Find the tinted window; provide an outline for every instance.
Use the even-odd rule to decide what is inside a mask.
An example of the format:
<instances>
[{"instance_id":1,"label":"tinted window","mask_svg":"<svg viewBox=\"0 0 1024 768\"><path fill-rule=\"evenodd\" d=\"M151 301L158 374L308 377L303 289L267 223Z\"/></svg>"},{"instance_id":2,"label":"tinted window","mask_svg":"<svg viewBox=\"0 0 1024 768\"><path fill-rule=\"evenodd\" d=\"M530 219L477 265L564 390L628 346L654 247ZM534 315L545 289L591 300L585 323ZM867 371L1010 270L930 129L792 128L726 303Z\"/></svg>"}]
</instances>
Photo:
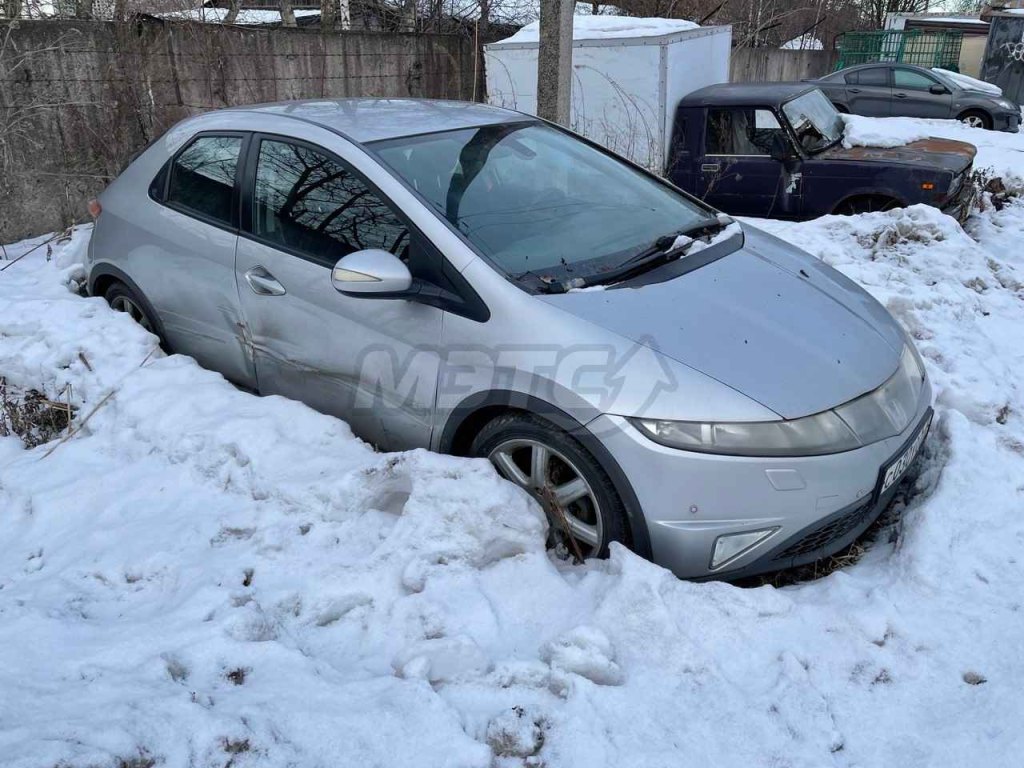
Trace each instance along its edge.
<instances>
[{"instance_id":1,"label":"tinted window","mask_svg":"<svg viewBox=\"0 0 1024 768\"><path fill-rule=\"evenodd\" d=\"M171 175L167 195L167 202L174 203L221 222L232 224L232 205L234 181L242 145L242 137L203 136L197 139L176 157L171 167Z\"/></svg>"},{"instance_id":2,"label":"tinted window","mask_svg":"<svg viewBox=\"0 0 1024 768\"><path fill-rule=\"evenodd\" d=\"M658 235L685 228L705 219L710 215L670 187L574 137L545 125L523 121L390 140L372 145L379 157L424 198L438 215L460 231L483 254L513 277L528 271L552 277L582 277L597 273L605 264L616 264L645 247Z\"/></svg>"},{"instance_id":3,"label":"tinted window","mask_svg":"<svg viewBox=\"0 0 1024 768\"><path fill-rule=\"evenodd\" d=\"M709 109L708 114L708 122L706 140L706 155L769 155L772 138L782 128L771 110L750 108L748 109Z\"/></svg>"},{"instance_id":4,"label":"tinted window","mask_svg":"<svg viewBox=\"0 0 1024 768\"><path fill-rule=\"evenodd\" d=\"M888 74L888 68L882 67L877 67L857 71L859 85L880 86L884 87L889 85Z\"/></svg>"},{"instance_id":5,"label":"tinted window","mask_svg":"<svg viewBox=\"0 0 1024 768\"><path fill-rule=\"evenodd\" d=\"M931 86L936 84L936 81L922 74L912 70L897 68L893 70L895 87L900 88L918 90L928 90Z\"/></svg>"},{"instance_id":6,"label":"tinted window","mask_svg":"<svg viewBox=\"0 0 1024 768\"><path fill-rule=\"evenodd\" d=\"M284 142L265 140L261 142L257 169L254 207L254 233L260 237L293 249L329 265L351 252L371 248L382 248L406 260L410 233L404 223L363 181L342 165L325 154L306 147Z\"/></svg>"}]
</instances>

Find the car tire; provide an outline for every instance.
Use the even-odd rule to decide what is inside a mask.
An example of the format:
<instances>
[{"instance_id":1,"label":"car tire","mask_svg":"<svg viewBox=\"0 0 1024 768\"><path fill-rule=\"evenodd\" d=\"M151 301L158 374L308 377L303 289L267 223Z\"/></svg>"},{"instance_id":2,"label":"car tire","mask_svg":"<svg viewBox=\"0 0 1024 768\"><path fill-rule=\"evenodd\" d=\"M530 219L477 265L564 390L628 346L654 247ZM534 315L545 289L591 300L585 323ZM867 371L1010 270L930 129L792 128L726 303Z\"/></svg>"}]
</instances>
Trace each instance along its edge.
<instances>
[{"instance_id":1,"label":"car tire","mask_svg":"<svg viewBox=\"0 0 1024 768\"><path fill-rule=\"evenodd\" d=\"M165 343L148 303L122 282L116 281L109 286L104 294L105 299L113 310L126 313L144 329L158 337L161 347L166 348Z\"/></svg>"},{"instance_id":2,"label":"car tire","mask_svg":"<svg viewBox=\"0 0 1024 768\"><path fill-rule=\"evenodd\" d=\"M971 127L981 128L987 130L992 130L992 120L990 116L984 112L979 110L967 110L958 116L959 121Z\"/></svg>"},{"instance_id":3,"label":"car tire","mask_svg":"<svg viewBox=\"0 0 1024 768\"><path fill-rule=\"evenodd\" d=\"M834 215L853 215L890 210L901 206L899 202L893 198L877 195L864 195L850 198L839 203L833 211Z\"/></svg>"},{"instance_id":4,"label":"car tire","mask_svg":"<svg viewBox=\"0 0 1024 768\"><path fill-rule=\"evenodd\" d=\"M470 455L490 459L500 475L524 489L539 502L549 521L549 546L577 560L593 557L607 557L612 541L629 546L629 532L624 504L607 473L600 464L580 442L550 422L532 414L514 412L502 415L487 423L473 439L470 449ZM533 466L542 467L539 473Z\"/></svg>"}]
</instances>

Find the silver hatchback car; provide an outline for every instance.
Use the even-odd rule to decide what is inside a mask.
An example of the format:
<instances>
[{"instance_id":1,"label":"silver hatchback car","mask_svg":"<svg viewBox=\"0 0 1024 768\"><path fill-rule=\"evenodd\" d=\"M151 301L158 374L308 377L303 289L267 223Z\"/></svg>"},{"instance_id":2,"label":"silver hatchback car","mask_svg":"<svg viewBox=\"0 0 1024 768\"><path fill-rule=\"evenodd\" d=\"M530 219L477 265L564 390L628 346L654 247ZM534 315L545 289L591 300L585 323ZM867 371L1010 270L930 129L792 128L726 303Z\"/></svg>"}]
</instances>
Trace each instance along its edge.
<instances>
[{"instance_id":1,"label":"silver hatchback car","mask_svg":"<svg viewBox=\"0 0 1024 768\"><path fill-rule=\"evenodd\" d=\"M849 544L878 516L921 447L931 422L931 389L914 344L887 311L854 283L802 251L751 227L741 226L655 176L570 132L523 114L469 103L364 99L283 103L221 110L182 121L140 155L91 207L97 220L89 251L89 290L142 322L172 351L189 355L243 388L295 398L348 421L359 436L384 449L420 448L491 459L500 473L536 498L549 517L550 544L567 558L603 556L616 541L688 578L731 578L778 570L826 556Z\"/></svg>"}]
</instances>

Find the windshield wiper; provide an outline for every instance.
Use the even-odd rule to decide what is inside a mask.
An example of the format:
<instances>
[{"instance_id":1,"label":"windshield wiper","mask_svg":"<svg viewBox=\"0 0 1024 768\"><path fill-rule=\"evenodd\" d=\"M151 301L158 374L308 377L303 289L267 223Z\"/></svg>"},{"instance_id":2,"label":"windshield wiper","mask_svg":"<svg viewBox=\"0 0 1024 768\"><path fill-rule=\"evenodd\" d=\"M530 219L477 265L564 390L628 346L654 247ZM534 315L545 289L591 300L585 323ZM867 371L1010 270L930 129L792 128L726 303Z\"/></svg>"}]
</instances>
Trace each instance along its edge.
<instances>
[{"instance_id":1,"label":"windshield wiper","mask_svg":"<svg viewBox=\"0 0 1024 768\"><path fill-rule=\"evenodd\" d=\"M648 246L616 266L604 271L582 278L573 279L568 287L577 288L619 281L683 257L698 237L713 235L733 223L733 219L723 214L704 219L692 226L660 236Z\"/></svg>"}]
</instances>

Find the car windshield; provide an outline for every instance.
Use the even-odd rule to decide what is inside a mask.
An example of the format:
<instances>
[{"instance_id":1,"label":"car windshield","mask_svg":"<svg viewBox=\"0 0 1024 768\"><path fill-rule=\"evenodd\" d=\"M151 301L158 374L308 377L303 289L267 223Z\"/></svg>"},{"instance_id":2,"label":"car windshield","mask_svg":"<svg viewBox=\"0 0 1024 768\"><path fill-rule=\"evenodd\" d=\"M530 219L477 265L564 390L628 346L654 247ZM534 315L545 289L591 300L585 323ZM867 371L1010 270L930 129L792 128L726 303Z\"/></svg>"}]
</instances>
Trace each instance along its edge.
<instances>
[{"instance_id":1,"label":"car windshield","mask_svg":"<svg viewBox=\"0 0 1024 768\"><path fill-rule=\"evenodd\" d=\"M821 91L816 89L800 96L784 104L782 109L792 128L803 150L811 154L817 153L838 142L843 134L843 122L841 116L829 100Z\"/></svg>"},{"instance_id":2,"label":"car windshield","mask_svg":"<svg viewBox=\"0 0 1024 768\"><path fill-rule=\"evenodd\" d=\"M372 150L493 263L512 277L529 273L546 280L583 277L597 273L650 246L653 238L705 222L711 214L678 192L621 161L564 132L541 123L524 121L386 140L371 145Z\"/></svg>"}]
</instances>

